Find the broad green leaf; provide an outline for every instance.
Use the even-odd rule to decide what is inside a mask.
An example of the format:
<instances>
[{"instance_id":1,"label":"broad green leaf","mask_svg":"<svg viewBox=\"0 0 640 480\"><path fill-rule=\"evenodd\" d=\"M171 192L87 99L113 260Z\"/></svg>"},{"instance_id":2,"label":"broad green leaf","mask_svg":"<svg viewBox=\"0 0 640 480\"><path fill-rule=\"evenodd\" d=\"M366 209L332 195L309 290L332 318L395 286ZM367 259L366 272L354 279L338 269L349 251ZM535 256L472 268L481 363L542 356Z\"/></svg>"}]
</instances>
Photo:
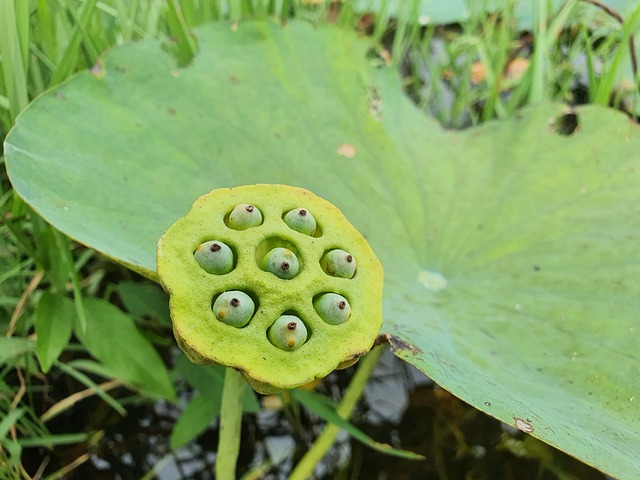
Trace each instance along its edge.
<instances>
[{"instance_id":1,"label":"broad green leaf","mask_svg":"<svg viewBox=\"0 0 640 480\"><path fill-rule=\"evenodd\" d=\"M334 424L348 432L351 436L365 445L373 449L386 454L402 458L416 460L424 459L424 456L410 451L394 448L387 444L375 441L351 423L338 415L335 410L335 406L329 398L311 391L299 390L294 390L292 393L293 397L314 413L326 421Z\"/></svg>"},{"instance_id":2,"label":"broad green leaf","mask_svg":"<svg viewBox=\"0 0 640 480\"><path fill-rule=\"evenodd\" d=\"M96 298L85 298L85 306L87 317L87 327L85 332L76 332L85 348L119 378L134 385L149 394L171 400L176 397L166 369L160 357L155 349L136 327L133 319L106 301Z\"/></svg>"},{"instance_id":3,"label":"broad green leaf","mask_svg":"<svg viewBox=\"0 0 640 480\"><path fill-rule=\"evenodd\" d=\"M340 30L291 22L283 28L267 23L241 23L236 31L224 23L197 30L199 52L190 67L178 68L156 42L144 42L114 50L104 59L100 74L83 73L39 99L20 116L5 145L9 175L17 191L52 224L80 241L153 277L156 241L167 227L187 212L195 198L215 188L257 183L281 183L304 187L334 203L368 239L385 267L384 327L395 354L416 366L445 388L476 407L618 477L634 478L640 467L640 319L640 251L636 245L640 234L640 129L616 112L597 107L578 108L579 128L572 136L557 135L552 125L565 107L546 104L520 112L514 118L461 132L446 132L426 117L403 95L397 73L391 69L372 70L366 60L368 42ZM118 332L122 312L102 316L100 334L104 343L122 345L128 337Z\"/></svg>"},{"instance_id":4,"label":"broad green leaf","mask_svg":"<svg viewBox=\"0 0 640 480\"><path fill-rule=\"evenodd\" d=\"M156 319L166 325L172 325L170 320L168 299L160 286L154 284L129 281L123 281L118 284L118 292L126 308L132 316L139 317L149 316Z\"/></svg>"},{"instance_id":5,"label":"broad green leaf","mask_svg":"<svg viewBox=\"0 0 640 480\"><path fill-rule=\"evenodd\" d=\"M40 299L36 308L36 314L35 325L37 337L36 346L36 353L42 369L46 374L67 344L71 336L73 320L76 314L76 311L72 301L65 297L47 292L45 292Z\"/></svg>"}]
</instances>

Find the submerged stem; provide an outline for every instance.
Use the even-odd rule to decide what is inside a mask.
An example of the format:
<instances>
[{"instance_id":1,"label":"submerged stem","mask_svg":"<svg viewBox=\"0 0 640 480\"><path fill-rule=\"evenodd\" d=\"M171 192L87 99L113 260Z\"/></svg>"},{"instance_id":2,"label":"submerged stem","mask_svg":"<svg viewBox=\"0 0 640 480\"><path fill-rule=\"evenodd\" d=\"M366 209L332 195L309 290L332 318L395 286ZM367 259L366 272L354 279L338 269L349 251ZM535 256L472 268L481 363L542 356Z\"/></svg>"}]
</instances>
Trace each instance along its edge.
<instances>
[{"instance_id":1,"label":"submerged stem","mask_svg":"<svg viewBox=\"0 0 640 480\"><path fill-rule=\"evenodd\" d=\"M384 345L379 345L371 350L359 363L359 367L344 394L343 399L336 409L336 413L341 417L345 419L349 418L363 392L367 382L377 362L384 351ZM323 431L318 437L310 449L303 457L291 473L288 480L305 480L311 477L313 472L314 467L318 464L333 444L337 435L341 428L333 424L328 424Z\"/></svg>"},{"instance_id":2,"label":"submerged stem","mask_svg":"<svg viewBox=\"0 0 640 480\"><path fill-rule=\"evenodd\" d=\"M243 409L243 398L246 387L245 381L240 373L232 368L227 367L225 375L220 416L219 441L218 449L216 458L215 477L219 480L235 480L236 465L239 452L241 431L241 424Z\"/></svg>"}]
</instances>

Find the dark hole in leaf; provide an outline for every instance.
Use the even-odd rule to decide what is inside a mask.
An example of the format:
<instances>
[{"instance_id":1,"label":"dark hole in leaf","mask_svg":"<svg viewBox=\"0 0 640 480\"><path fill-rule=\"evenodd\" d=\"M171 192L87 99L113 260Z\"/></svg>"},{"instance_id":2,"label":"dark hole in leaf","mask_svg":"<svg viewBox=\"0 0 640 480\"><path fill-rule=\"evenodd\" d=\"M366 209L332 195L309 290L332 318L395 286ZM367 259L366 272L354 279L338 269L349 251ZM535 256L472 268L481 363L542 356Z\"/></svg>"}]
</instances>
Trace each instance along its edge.
<instances>
[{"instance_id":1,"label":"dark hole in leaf","mask_svg":"<svg viewBox=\"0 0 640 480\"><path fill-rule=\"evenodd\" d=\"M573 135L579 126L579 122L578 115L574 112L569 112L562 115L558 116L555 120L553 124L553 130L558 134L566 136Z\"/></svg>"}]
</instances>

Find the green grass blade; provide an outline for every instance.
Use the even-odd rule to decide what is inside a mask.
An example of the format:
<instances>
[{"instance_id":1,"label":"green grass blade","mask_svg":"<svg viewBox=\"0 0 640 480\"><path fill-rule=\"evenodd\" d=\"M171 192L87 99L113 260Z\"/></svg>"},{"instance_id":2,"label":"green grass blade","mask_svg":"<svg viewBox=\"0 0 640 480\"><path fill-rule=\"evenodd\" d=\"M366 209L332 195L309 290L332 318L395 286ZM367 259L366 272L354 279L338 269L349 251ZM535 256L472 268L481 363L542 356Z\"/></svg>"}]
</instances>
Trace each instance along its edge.
<instances>
[{"instance_id":1,"label":"green grass blade","mask_svg":"<svg viewBox=\"0 0 640 480\"><path fill-rule=\"evenodd\" d=\"M420 460L426 458L419 454L405 450L394 448L387 444L375 441L347 420L346 420L336 413L335 406L328 398L311 391L301 390L295 390L290 393L295 398L311 411L325 420L347 431L351 436L365 445L375 450L385 454L407 459Z\"/></svg>"},{"instance_id":2,"label":"green grass blade","mask_svg":"<svg viewBox=\"0 0 640 480\"><path fill-rule=\"evenodd\" d=\"M177 58L180 65L185 65L189 63L197 52L197 47L195 39L190 30L185 20L179 4L176 0L167 0L168 9L167 14L167 19L172 36L175 38Z\"/></svg>"},{"instance_id":3,"label":"green grass blade","mask_svg":"<svg viewBox=\"0 0 640 480\"><path fill-rule=\"evenodd\" d=\"M69 40L58 64L52 76L50 84L54 85L59 83L71 75L77 64L80 55L79 50L83 36L83 32L86 32L87 26L91 18L96 13L96 8L97 0L87 0L83 5L80 12L76 12L70 7L74 17L79 22L74 24Z\"/></svg>"},{"instance_id":4,"label":"green grass blade","mask_svg":"<svg viewBox=\"0 0 640 480\"><path fill-rule=\"evenodd\" d=\"M25 409L21 408L17 408L12 410L7 414L0 421L0 438L4 438L7 434L12 426L24 415Z\"/></svg>"},{"instance_id":5,"label":"green grass blade","mask_svg":"<svg viewBox=\"0 0 640 480\"><path fill-rule=\"evenodd\" d=\"M27 77L26 72L27 64L25 60L28 51L23 52L23 45L26 50L28 43L28 28L24 32L24 19L25 9L19 5L16 9L14 1L3 0L0 4L0 55L2 59L2 77L4 85L4 96L8 98L11 121L28 105ZM28 16L26 20L28 26Z\"/></svg>"},{"instance_id":6,"label":"green grass blade","mask_svg":"<svg viewBox=\"0 0 640 480\"><path fill-rule=\"evenodd\" d=\"M619 72L623 62L629 55L629 38L640 29L640 3L624 24L622 29L618 47L616 52L612 59L607 63L607 67L600 79L598 87L592 101L597 104L606 105L608 104L616 87Z\"/></svg>"},{"instance_id":7,"label":"green grass blade","mask_svg":"<svg viewBox=\"0 0 640 480\"><path fill-rule=\"evenodd\" d=\"M19 442L22 447L41 447L50 448L57 445L65 445L84 442L92 435L89 433L74 433L72 434L64 434L40 436L32 438L28 438L20 439Z\"/></svg>"},{"instance_id":8,"label":"green grass blade","mask_svg":"<svg viewBox=\"0 0 640 480\"><path fill-rule=\"evenodd\" d=\"M89 388L94 389L97 395L117 412L121 415L126 415L126 410L119 403L92 380L88 376L74 368L61 362L55 362L55 366L67 374L74 378L79 382Z\"/></svg>"}]
</instances>

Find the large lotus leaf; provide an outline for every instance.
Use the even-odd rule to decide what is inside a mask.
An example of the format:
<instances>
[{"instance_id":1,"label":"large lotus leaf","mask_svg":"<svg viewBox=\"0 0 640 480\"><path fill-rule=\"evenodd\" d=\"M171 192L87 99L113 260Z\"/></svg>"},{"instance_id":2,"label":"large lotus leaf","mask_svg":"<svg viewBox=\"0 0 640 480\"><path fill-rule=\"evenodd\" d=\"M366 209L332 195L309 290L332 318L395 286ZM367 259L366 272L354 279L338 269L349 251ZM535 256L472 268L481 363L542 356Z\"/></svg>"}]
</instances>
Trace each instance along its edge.
<instances>
[{"instance_id":1,"label":"large lotus leaf","mask_svg":"<svg viewBox=\"0 0 640 480\"><path fill-rule=\"evenodd\" d=\"M151 274L157 240L176 219L186 214L195 198L215 188L256 183L281 183L304 187L334 203L367 238L385 267L384 326L396 354L472 405L619 477L636 478L640 467L640 281L640 129L621 114L601 108L579 108L579 128L570 137L556 134L552 125L562 106L542 106L521 112L513 118L463 132L445 132L404 97L393 69L372 70L366 59L367 42L347 32L292 22L283 28L271 24L211 25L197 31L200 51L192 65L179 70L157 42L144 42L111 51L99 72L83 73L39 99L20 117L6 144L7 164L15 189L49 221L80 241Z\"/></svg>"}]
</instances>

